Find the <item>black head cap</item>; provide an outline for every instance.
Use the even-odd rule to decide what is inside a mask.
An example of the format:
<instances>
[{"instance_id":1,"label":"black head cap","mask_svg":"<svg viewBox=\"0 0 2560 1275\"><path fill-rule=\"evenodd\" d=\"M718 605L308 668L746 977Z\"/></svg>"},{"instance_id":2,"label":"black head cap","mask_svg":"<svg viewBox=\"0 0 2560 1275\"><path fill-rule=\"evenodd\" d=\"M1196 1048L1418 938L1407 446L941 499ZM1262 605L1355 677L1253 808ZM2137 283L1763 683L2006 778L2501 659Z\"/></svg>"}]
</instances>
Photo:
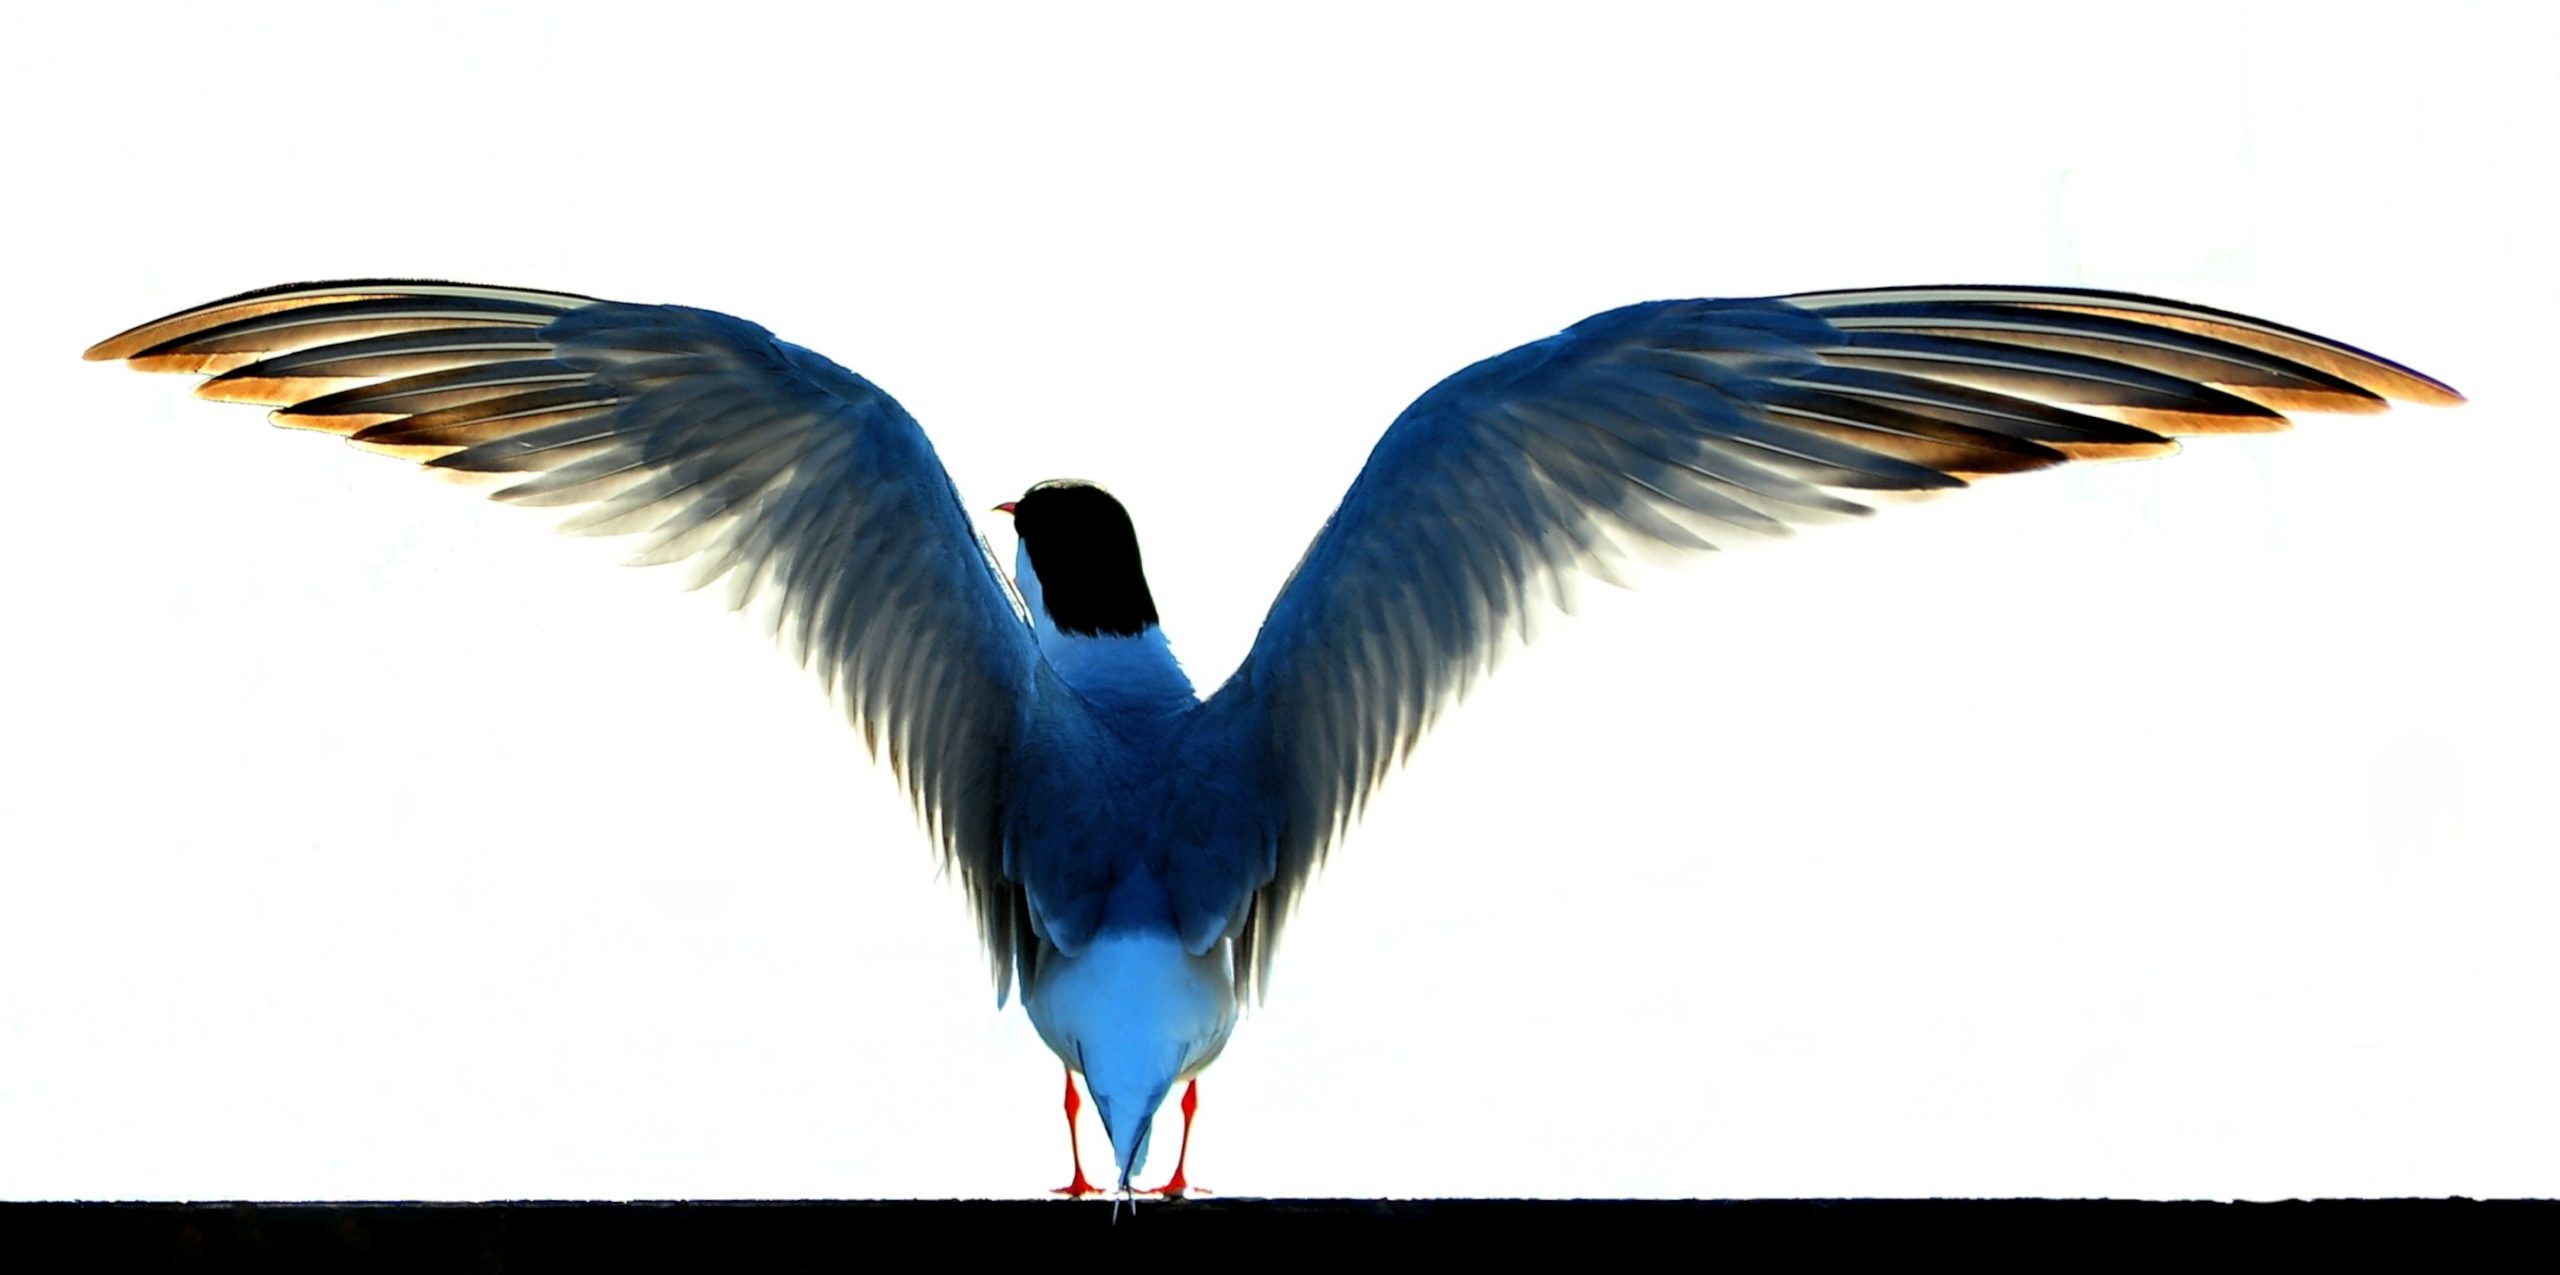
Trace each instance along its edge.
<instances>
[{"instance_id":1,"label":"black head cap","mask_svg":"<svg viewBox=\"0 0 2560 1275\"><path fill-rule=\"evenodd\" d=\"M1037 484L1012 506L1014 525L1039 581L1043 608L1060 632L1085 636L1137 636L1159 619L1145 580L1135 530L1125 508L1101 487L1077 480L1058 480Z\"/></svg>"}]
</instances>

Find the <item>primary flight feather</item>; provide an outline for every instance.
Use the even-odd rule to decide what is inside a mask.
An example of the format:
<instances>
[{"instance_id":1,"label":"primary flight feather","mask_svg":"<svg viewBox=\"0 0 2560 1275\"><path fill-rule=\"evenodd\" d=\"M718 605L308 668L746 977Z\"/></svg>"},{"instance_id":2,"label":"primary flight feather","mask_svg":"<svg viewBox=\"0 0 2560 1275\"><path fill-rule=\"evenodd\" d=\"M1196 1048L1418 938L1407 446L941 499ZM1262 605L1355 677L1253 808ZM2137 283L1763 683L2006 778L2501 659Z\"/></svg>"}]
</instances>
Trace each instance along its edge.
<instances>
[{"instance_id":1,"label":"primary flight feather","mask_svg":"<svg viewBox=\"0 0 2560 1275\"><path fill-rule=\"evenodd\" d=\"M1064 1063L1071 1138L1081 1076L1110 1133L1121 1190L1144 1161L1156 1110L1222 1051L1244 1004L1268 984L1276 941L1297 896L1394 764L1558 589L1630 551L1703 549L1869 512L1860 495L1960 487L1973 477L2173 450L2173 434L2283 429L2288 411L2382 411L2386 401L2461 402L2445 384L2351 346L2254 318L2148 297L2080 289L1948 286L1643 303L1606 312L1450 375L1397 417L1285 586L1242 664L1204 699L1165 643L1126 510L1091 482L1047 481L1007 503L1019 540L1009 583L917 422L868 380L743 320L705 310L442 282L375 280L274 287L191 308L98 343L86 357L206 376L200 396L276 407L274 419L485 483L506 503L574 508L567 530L642 536L639 561L683 564L737 608L760 599L778 638L825 683L902 785L970 902L1001 998L1016 986L1037 1031Z\"/></svg>"}]
</instances>

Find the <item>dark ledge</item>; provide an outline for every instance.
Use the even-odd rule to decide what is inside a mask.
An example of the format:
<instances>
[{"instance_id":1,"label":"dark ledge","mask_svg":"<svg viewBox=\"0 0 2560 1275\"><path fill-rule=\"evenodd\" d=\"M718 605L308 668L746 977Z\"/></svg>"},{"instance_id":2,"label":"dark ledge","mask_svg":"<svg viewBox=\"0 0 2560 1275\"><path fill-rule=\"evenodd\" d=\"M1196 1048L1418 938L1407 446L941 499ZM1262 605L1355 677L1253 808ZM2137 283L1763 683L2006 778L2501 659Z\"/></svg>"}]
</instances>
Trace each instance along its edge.
<instances>
[{"instance_id":1,"label":"dark ledge","mask_svg":"<svg viewBox=\"0 0 2560 1275\"><path fill-rule=\"evenodd\" d=\"M2264 1243L2269 1254L2299 1256L2304 1245L2346 1245L2369 1259L2390 1236L2422 1237L2436 1262L2476 1248L2486 1257L2506 1234L2548 1237L2560 1229L2560 1206L2550 1201L2393 1200L2244 1203L2108 1201L1818 1200L1710 1201L1281 1200L1140 1201L1134 1213L1101 1201L286 1203L0 1203L0 1262L15 1270L621 1271L638 1268L768 1272L972 1267L992 1253L1023 1244L1070 1259L1160 1237L1198 1254L1198 1269L1261 1265L1257 1241L1413 1238L1436 1248L1517 1238L1565 1240L1583 1258L1658 1256L1673 1262L1764 1253L1792 1261L1873 1250L1912 1260L1921 1252L2071 1261L2143 1248L2192 1253L2203 1239L2224 1259ZM1370 1263L1339 1249L1306 1275L1345 1275Z\"/></svg>"}]
</instances>

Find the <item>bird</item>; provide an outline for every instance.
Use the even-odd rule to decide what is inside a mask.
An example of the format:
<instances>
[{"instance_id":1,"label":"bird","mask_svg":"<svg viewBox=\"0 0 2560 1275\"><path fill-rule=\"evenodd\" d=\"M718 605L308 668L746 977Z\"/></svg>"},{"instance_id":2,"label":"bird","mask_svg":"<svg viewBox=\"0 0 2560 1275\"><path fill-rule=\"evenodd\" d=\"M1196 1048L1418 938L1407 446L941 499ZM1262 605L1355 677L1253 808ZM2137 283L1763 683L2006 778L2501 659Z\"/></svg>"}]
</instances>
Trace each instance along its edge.
<instances>
[{"instance_id":1,"label":"bird","mask_svg":"<svg viewBox=\"0 0 2560 1275\"><path fill-rule=\"evenodd\" d=\"M1173 1175L1151 1194L1182 1196L1199 1080L1270 985L1278 940L1307 885L1420 738L1586 575L1614 581L1630 556L1696 554L1867 516L1886 500L2076 461L2165 455L2180 435L2278 431L2297 413L2378 413L2392 400L2449 407L2464 399L2444 382L2344 343L2243 314L2132 293L2073 287L1939 285L1643 302L1605 311L1448 375L1395 417L1279 592L1239 666L1203 693L1165 639L1129 510L1096 481L1050 479L996 505L1016 532L1008 574L917 421L870 380L745 320L699 308L432 280L368 279L265 287L176 312L96 343L86 358L202 377L200 398L269 406L275 425L334 434L523 506L571 510L563 531L639 537L636 562L685 565L689 583L759 616L790 657L811 669L912 803L935 855L966 897L1002 1007L1013 994L1064 1071L1074 1195L1134 1196L1158 1113L1179 1086L1184 1132ZM1078 1141L1079 1081L1097 1109L1117 1171L1106 1190L1087 1178Z\"/></svg>"}]
</instances>

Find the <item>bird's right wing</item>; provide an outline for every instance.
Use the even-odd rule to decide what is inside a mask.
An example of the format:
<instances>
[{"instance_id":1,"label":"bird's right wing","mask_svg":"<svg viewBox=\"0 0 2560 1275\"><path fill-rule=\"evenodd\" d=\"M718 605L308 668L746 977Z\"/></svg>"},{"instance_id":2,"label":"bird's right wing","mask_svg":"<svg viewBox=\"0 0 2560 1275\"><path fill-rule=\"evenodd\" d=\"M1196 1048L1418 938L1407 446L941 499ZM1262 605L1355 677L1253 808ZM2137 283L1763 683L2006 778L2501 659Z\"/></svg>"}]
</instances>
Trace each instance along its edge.
<instances>
[{"instance_id":1,"label":"bird's right wing","mask_svg":"<svg viewBox=\"0 0 2560 1275\"><path fill-rule=\"evenodd\" d=\"M743 320L693 308L619 303L566 294L417 281L361 281L280 287L228 298L147 323L91 348L89 359L124 359L139 369L207 374L200 397L272 405L277 424L337 433L364 448L503 483L493 498L517 505L581 508L564 530L645 536L637 562L691 564L693 586L721 583L732 608L765 597L775 633L842 701L876 755L883 752L971 900L1001 993L1015 970L1015 885L1002 874L1001 765L1040 666L1036 645L1014 598L920 427L894 400L858 375Z\"/></svg>"},{"instance_id":2,"label":"bird's right wing","mask_svg":"<svg viewBox=\"0 0 2560 1275\"><path fill-rule=\"evenodd\" d=\"M1273 939L1295 896L1393 765L1564 580L1629 548L1702 549L1869 510L1853 493L1963 487L1968 477L2035 469L2076 458L2144 456L2174 450L2169 434L2282 429L2285 410L2381 411L2386 397L2449 404L2460 396L2416 372L2324 338L2248 317L2143 296L2072 289L1933 287L1638 304L1609 312L1461 371L1429 390L1394 422L1278 597L1244 663L1204 708L1204 734L1244 751L1243 769L1271 787L1255 795L1277 822L1260 857L1203 857L1179 892L1205 910L1239 908L1254 981L1265 980Z\"/></svg>"}]
</instances>

